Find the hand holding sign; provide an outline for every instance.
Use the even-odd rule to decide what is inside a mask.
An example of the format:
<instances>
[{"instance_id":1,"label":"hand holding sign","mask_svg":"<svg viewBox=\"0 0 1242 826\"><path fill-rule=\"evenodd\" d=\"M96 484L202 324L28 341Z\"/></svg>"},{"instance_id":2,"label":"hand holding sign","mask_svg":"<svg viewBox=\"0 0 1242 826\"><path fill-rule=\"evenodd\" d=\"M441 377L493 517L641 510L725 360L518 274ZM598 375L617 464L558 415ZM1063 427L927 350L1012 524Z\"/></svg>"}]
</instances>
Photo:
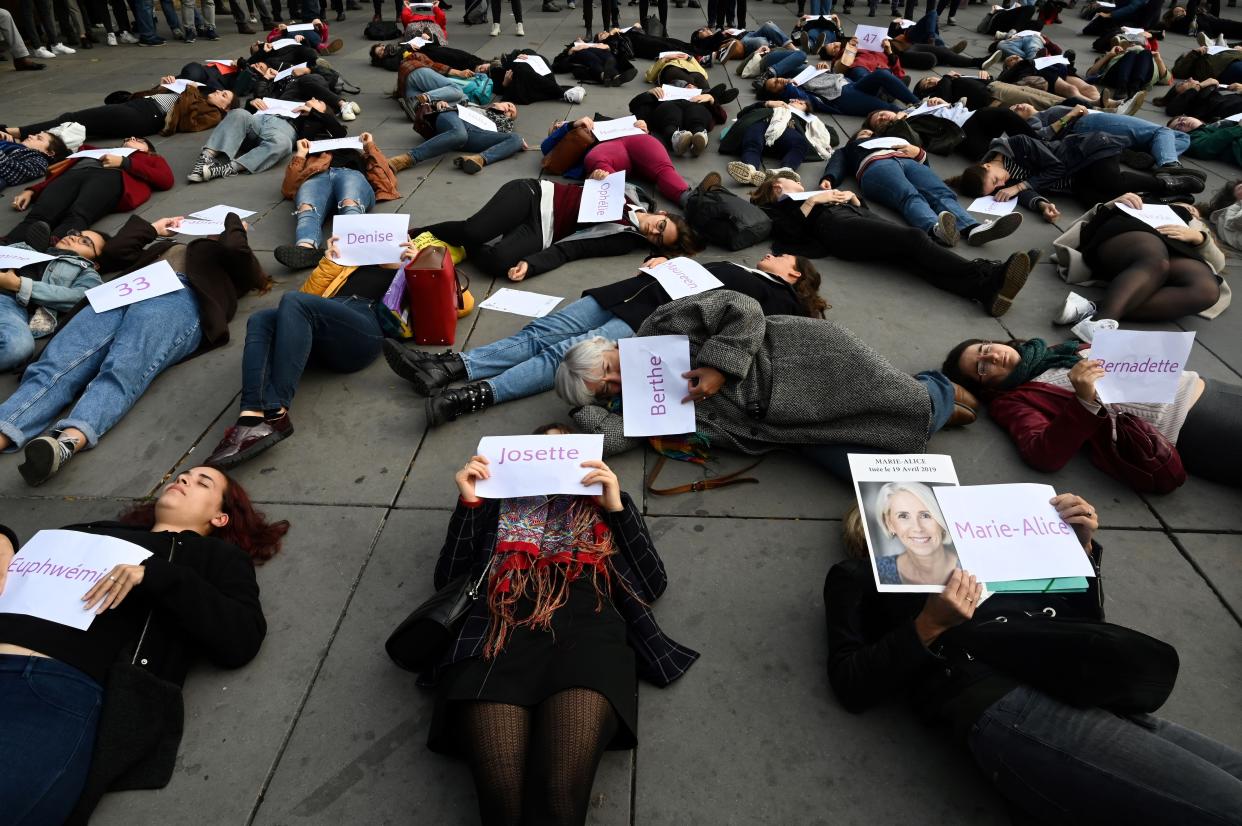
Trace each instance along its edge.
<instances>
[{"instance_id":1,"label":"hand holding sign","mask_svg":"<svg viewBox=\"0 0 1242 826\"><path fill-rule=\"evenodd\" d=\"M914 623L916 632L924 645L928 645L945 632L972 618L975 611L982 599L984 585L975 576L960 568L954 570L945 584L942 592L930 595Z\"/></svg>"},{"instance_id":2,"label":"hand holding sign","mask_svg":"<svg viewBox=\"0 0 1242 826\"><path fill-rule=\"evenodd\" d=\"M348 266L400 263L404 243L407 239L409 216L402 214L362 214L358 215L338 215L333 218L332 234L338 238L338 252L337 263Z\"/></svg>"},{"instance_id":3,"label":"hand holding sign","mask_svg":"<svg viewBox=\"0 0 1242 826\"><path fill-rule=\"evenodd\" d=\"M477 450L478 457L486 458L486 475L474 475L473 480L475 496L482 498L507 498L536 495L566 494L575 495L600 495L604 493L602 484L598 481L583 485L582 463L601 460L603 447L603 436L598 434L564 434L528 436L495 436L481 438Z\"/></svg>"},{"instance_id":4,"label":"hand holding sign","mask_svg":"<svg viewBox=\"0 0 1242 826\"><path fill-rule=\"evenodd\" d=\"M615 473L602 460L590 460L582 463L582 467L591 469L581 481L584 486L598 484L602 486L603 494L593 497L597 505L608 512L618 513L624 509L619 481Z\"/></svg>"},{"instance_id":5,"label":"hand holding sign","mask_svg":"<svg viewBox=\"0 0 1242 826\"><path fill-rule=\"evenodd\" d=\"M1183 371L1195 338L1195 332L1167 332L1124 330L1100 330L1092 344L1090 362L1099 366L1095 374L1096 383L1095 390L1101 400L1107 403L1173 403L1176 399Z\"/></svg>"},{"instance_id":6,"label":"hand holding sign","mask_svg":"<svg viewBox=\"0 0 1242 826\"><path fill-rule=\"evenodd\" d=\"M616 221L622 217L625 205L625 181L626 175L624 170L595 177L601 170L596 170L591 179L584 182L578 217L578 221L584 223L592 223Z\"/></svg>"},{"instance_id":7,"label":"hand holding sign","mask_svg":"<svg viewBox=\"0 0 1242 826\"><path fill-rule=\"evenodd\" d=\"M708 374L691 370L688 338L682 334L628 338L618 341L623 397L625 401L624 432L626 436L651 436L690 433L696 430L694 405L684 402L706 397L706 387L678 402L679 389L677 377L707 380Z\"/></svg>"}]
</instances>

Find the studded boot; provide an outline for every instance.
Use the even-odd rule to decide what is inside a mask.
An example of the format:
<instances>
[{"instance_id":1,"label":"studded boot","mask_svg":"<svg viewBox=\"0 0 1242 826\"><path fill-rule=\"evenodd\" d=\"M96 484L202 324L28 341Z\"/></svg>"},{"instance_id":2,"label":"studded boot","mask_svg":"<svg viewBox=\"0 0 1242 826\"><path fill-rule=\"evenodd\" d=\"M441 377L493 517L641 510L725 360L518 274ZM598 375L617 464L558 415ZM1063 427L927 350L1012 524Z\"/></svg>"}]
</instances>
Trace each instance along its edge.
<instances>
[{"instance_id":1,"label":"studded boot","mask_svg":"<svg viewBox=\"0 0 1242 826\"><path fill-rule=\"evenodd\" d=\"M459 354L450 351L434 354L409 349L392 339L385 339L383 343L383 352L387 363L398 376L410 382L416 392L424 396L430 396L456 381L464 380L467 376L464 363Z\"/></svg>"},{"instance_id":2,"label":"studded boot","mask_svg":"<svg viewBox=\"0 0 1242 826\"><path fill-rule=\"evenodd\" d=\"M478 412L495 404L491 386L484 382L477 382L441 392L428 398L425 405L428 427L436 427L446 422L455 420L463 414Z\"/></svg>"}]
</instances>

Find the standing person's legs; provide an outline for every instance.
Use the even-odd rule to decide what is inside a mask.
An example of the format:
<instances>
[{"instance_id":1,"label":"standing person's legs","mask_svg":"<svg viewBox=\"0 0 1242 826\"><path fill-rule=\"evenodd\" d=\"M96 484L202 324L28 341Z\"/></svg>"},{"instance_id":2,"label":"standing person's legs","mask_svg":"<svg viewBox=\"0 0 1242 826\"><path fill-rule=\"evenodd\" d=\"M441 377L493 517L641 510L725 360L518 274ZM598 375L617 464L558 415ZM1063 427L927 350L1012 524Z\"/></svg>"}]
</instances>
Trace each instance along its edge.
<instances>
[{"instance_id":1,"label":"standing person's legs","mask_svg":"<svg viewBox=\"0 0 1242 826\"><path fill-rule=\"evenodd\" d=\"M586 29L589 33L593 31L593 10L592 8L593 0L582 0L581 5L584 24ZM607 0L601 0L601 2L607 2Z\"/></svg>"},{"instance_id":2,"label":"standing person's legs","mask_svg":"<svg viewBox=\"0 0 1242 826\"><path fill-rule=\"evenodd\" d=\"M41 34L36 24L35 17L34 0L19 0L17 11L16 23L25 43L31 44L29 48L38 49L44 47Z\"/></svg>"},{"instance_id":3,"label":"standing person's legs","mask_svg":"<svg viewBox=\"0 0 1242 826\"><path fill-rule=\"evenodd\" d=\"M442 222L423 227L423 231L429 231L437 238L451 245L464 246L472 250L504 234L525 223L532 222L538 223L541 197L541 188L539 182L525 179L506 181L480 210L466 220Z\"/></svg>"},{"instance_id":4,"label":"standing person's legs","mask_svg":"<svg viewBox=\"0 0 1242 826\"><path fill-rule=\"evenodd\" d=\"M77 196L57 222L49 222L53 238L61 238L73 231L79 231L87 229L100 219L114 211L124 192L124 184L122 176L113 171L104 172L93 170L84 179L78 189Z\"/></svg>"},{"instance_id":5,"label":"standing person's legs","mask_svg":"<svg viewBox=\"0 0 1242 826\"><path fill-rule=\"evenodd\" d=\"M148 0L128 0L134 21L134 32L141 42L155 42L156 36L155 23Z\"/></svg>"},{"instance_id":6,"label":"standing person's legs","mask_svg":"<svg viewBox=\"0 0 1242 826\"><path fill-rule=\"evenodd\" d=\"M178 31L182 32L184 38L186 26L193 27L193 11L192 6L186 18L187 22L183 23L177 11L177 4L172 0L160 0L160 6L171 34L175 36Z\"/></svg>"},{"instance_id":7,"label":"standing person's legs","mask_svg":"<svg viewBox=\"0 0 1242 826\"><path fill-rule=\"evenodd\" d=\"M34 11L38 26L43 30L45 45L50 47L56 43L56 32L51 0L34 0Z\"/></svg>"},{"instance_id":8,"label":"standing person's legs","mask_svg":"<svg viewBox=\"0 0 1242 826\"><path fill-rule=\"evenodd\" d=\"M8 43L14 58L19 61L29 57L29 51L11 13L4 9L0 9L0 37Z\"/></svg>"},{"instance_id":9,"label":"standing person's legs","mask_svg":"<svg viewBox=\"0 0 1242 826\"><path fill-rule=\"evenodd\" d=\"M900 212L904 220L910 225L924 231L929 231L937 222L937 213L930 206L920 191L907 177L900 161L890 159L872 163L866 170L861 182L861 187L866 197Z\"/></svg>"},{"instance_id":10,"label":"standing person's legs","mask_svg":"<svg viewBox=\"0 0 1242 826\"><path fill-rule=\"evenodd\" d=\"M678 173L670 158L667 150L659 140L650 135L632 135L608 143L622 143L628 155L631 167L638 176L654 180L660 193L665 197L680 205L685 194L690 188L690 184Z\"/></svg>"},{"instance_id":11,"label":"standing person's legs","mask_svg":"<svg viewBox=\"0 0 1242 826\"><path fill-rule=\"evenodd\" d=\"M287 119L274 116L263 116L251 120L251 128L261 143L239 157L233 159L235 163L251 173L262 172L282 162L291 155L296 136L294 128ZM235 114L239 109L229 114Z\"/></svg>"}]
</instances>

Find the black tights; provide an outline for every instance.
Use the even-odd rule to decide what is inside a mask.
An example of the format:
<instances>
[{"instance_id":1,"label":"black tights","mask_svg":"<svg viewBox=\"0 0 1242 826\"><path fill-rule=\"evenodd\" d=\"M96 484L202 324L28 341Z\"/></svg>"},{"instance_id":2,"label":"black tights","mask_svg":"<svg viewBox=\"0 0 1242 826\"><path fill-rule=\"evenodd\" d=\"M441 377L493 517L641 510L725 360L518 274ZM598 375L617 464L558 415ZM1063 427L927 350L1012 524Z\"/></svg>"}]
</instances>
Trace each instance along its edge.
<instances>
[{"instance_id":1,"label":"black tights","mask_svg":"<svg viewBox=\"0 0 1242 826\"><path fill-rule=\"evenodd\" d=\"M1154 174L1131 169L1123 169L1120 165L1120 155L1098 160L1075 170L1072 176L1072 191L1075 198L1085 207L1109 201L1127 192L1144 193L1162 193L1165 188L1160 178Z\"/></svg>"},{"instance_id":2,"label":"black tights","mask_svg":"<svg viewBox=\"0 0 1242 826\"><path fill-rule=\"evenodd\" d=\"M154 102L146 98L137 98L121 103L104 105L62 114L49 120L20 127L21 136L27 136L47 130L67 121L73 121L84 125L88 138L120 139L130 137L144 137L156 134L165 126L165 115Z\"/></svg>"},{"instance_id":3,"label":"black tights","mask_svg":"<svg viewBox=\"0 0 1242 826\"><path fill-rule=\"evenodd\" d=\"M937 65L963 68L970 67L979 68L982 64L983 58L970 57L956 52L947 47L930 44L912 44L901 55L902 64L908 68L929 69ZM917 65L907 59L912 56L917 56L923 65ZM929 65L927 61L929 55L932 59Z\"/></svg>"},{"instance_id":4,"label":"black tights","mask_svg":"<svg viewBox=\"0 0 1242 826\"><path fill-rule=\"evenodd\" d=\"M471 702L462 704L460 715L463 744L476 787L483 826L577 826L585 822L594 778L605 748L617 730L618 721L610 703L602 694L585 688L571 688L551 696L534 708L491 702Z\"/></svg>"},{"instance_id":5,"label":"black tights","mask_svg":"<svg viewBox=\"0 0 1242 826\"><path fill-rule=\"evenodd\" d=\"M1121 233L1101 243L1095 252L1096 263L1093 267L1098 278L1111 278L1104 298L1098 308L1097 317L1136 321L1168 321L1191 315L1212 306L1219 298L1220 288L1216 277L1205 263L1193 258L1172 254L1163 239L1150 232L1141 230Z\"/></svg>"},{"instance_id":6,"label":"black tights","mask_svg":"<svg viewBox=\"0 0 1242 826\"><path fill-rule=\"evenodd\" d=\"M482 208L466 220L441 222L422 228L448 244L466 247L471 260L488 275L501 277L520 260L541 250L543 239L540 221L541 190L538 182L529 180L510 180L503 184ZM489 243L499 236L499 240Z\"/></svg>"}]
</instances>

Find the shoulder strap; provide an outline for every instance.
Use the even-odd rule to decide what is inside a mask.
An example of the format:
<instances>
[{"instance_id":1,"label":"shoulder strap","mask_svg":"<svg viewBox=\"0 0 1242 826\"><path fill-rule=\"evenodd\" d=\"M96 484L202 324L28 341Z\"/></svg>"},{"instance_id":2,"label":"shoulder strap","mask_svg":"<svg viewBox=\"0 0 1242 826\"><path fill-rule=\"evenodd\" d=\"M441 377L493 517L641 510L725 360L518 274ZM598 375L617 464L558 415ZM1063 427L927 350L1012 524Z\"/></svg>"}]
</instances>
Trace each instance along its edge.
<instances>
[{"instance_id":1,"label":"shoulder strap","mask_svg":"<svg viewBox=\"0 0 1242 826\"><path fill-rule=\"evenodd\" d=\"M750 471L759 465L763 460L763 456L751 464L731 473L711 479L702 480L667 488L654 488L654 482L668 459L661 454L646 481L646 488L651 493L664 496L674 495L690 492L698 492L745 483L760 483L758 479L751 477L743 477L740 475Z\"/></svg>"}]
</instances>

